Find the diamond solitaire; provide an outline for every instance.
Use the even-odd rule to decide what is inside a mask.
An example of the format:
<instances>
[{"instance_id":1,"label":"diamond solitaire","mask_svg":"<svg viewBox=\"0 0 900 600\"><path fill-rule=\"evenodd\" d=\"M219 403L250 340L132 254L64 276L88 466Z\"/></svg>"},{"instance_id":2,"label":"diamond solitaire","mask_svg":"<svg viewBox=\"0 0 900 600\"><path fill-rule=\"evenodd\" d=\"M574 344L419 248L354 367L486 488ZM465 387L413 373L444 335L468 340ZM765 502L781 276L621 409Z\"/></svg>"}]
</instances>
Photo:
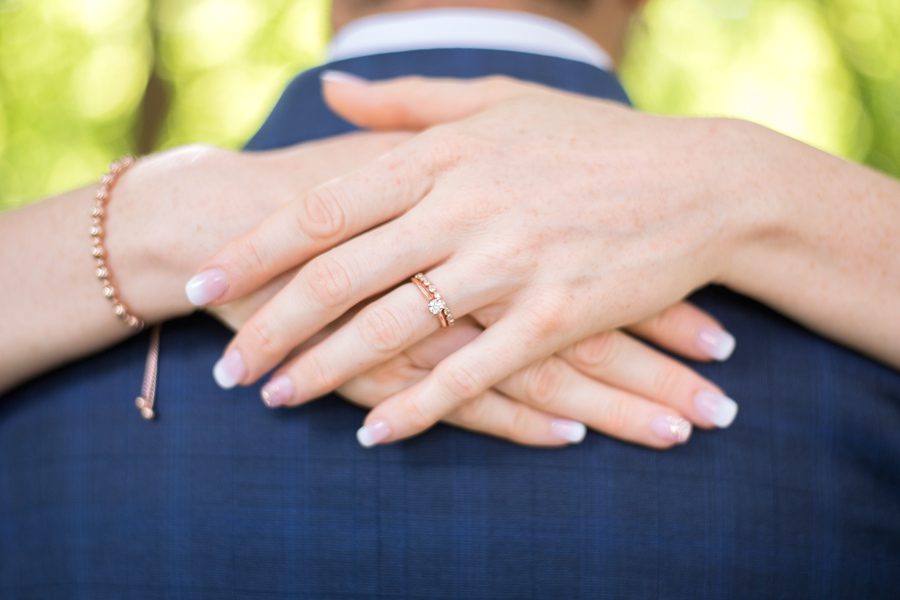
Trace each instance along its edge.
<instances>
[{"instance_id":1,"label":"diamond solitaire","mask_svg":"<svg viewBox=\"0 0 900 600\"><path fill-rule=\"evenodd\" d=\"M427 308L430 313L438 318L441 328L453 326L455 320L446 302L436 288L423 273L419 273L411 278L411 282L418 288L427 301Z\"/></svg>"},{"instance_id":2,"label":"diamond solitaire","mask_svg":"<svg viewBox=\"0 0 900 600\"><path fill-rule=\"evenodd\" d=\"M440 314L446 306L446 302L442 299L432 299L428 304L429 311L433 314L436 315Z\"/></svg>"}]
</instances>

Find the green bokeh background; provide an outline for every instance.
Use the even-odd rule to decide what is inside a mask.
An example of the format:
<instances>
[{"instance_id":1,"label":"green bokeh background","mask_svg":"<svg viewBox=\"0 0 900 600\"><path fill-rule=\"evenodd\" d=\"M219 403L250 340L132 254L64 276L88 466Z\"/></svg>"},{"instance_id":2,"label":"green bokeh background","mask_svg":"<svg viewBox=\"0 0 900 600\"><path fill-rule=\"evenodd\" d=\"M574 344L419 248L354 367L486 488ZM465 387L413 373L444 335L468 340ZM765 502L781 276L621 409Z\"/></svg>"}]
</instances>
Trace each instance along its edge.
<instances>
[{"instance_id":1,"label":"green bokeh background","mask_svg":"<svg viewBox=\"0 0 900 600\"><path fill-rule=\"evenodd\" d=\"M128 152L142 153L197 141L238 148L262 122L284 85L295 73L322 60L328 33L328 2L324 0L0 0L0 208L13 207L96 179L111 159ZM827 150L900 176L900 0L652 0L637 26L621 74L637 105L653 112L689 115L727 115L752 119Z\"/></svg>"}]
</instances>

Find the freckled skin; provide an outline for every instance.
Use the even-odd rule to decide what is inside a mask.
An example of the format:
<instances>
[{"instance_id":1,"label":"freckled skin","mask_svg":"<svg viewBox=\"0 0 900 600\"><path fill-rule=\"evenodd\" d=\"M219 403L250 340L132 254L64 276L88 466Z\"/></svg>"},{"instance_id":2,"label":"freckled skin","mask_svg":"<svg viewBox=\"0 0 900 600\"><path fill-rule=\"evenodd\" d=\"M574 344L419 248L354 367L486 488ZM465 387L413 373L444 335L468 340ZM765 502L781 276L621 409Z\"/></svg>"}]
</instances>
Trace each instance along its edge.
<instances>
[{"instance_id":1,"label":"freckled skin","mask_svg":"<svg viewBox=\"0 0 900 600\"><path fill-rule=\"evenodd\" d=\"M619 105L496 77L472 82L434 81L412 78L350 87L326 84L325 95L332 108L352 122L381 127L420 128L440 124L395 149L388 158L333 183L332 197L343 198L352 189L378 210L377 223L358 223L358 236L314 259L336 261L354 274L347 286L354 303L396 287L411 272L428 269L457 315L467 314L486 331L445 359L418 383L385 400L370 413L366 423L390 422L390 441L416 434L513 373L592 335L607 333L657 314L698 288L714 281L760 300L815 329L892 364L900 365L897 331L900 315L887 308L900 293L900 207L896 182L753 125L726 119L682 119L645 115ZM313 307L299 314L293 307L303 284L277 296L263 312L280 315L285 352L341 313L341 307ZM339 364L353 340L353 319L318 346L289 363L284 370L308 381L314 364ZM251 382L276 365L276 353L259 358L242 329L229 348L246 348ZM291 256L290 240L274 239L265 223L251 236L282 258ZM377 302L380 309L411 315L400 287ZM235 284L249 290L267 274L234 270ZM627 428L642 420L618 421L613 435L654 445ZM878 256L896 276L878 277L884 267L865 259ZM362 361L373 368L385 358L371 355ZM346 368L336 381L358 374ZM422 339L410 334L407 345Z\"/></svg>"},{"instance_id":2,"label":"freckled skin","mask_svg":"<svg viewBox=\"0 0 900 600\"><path fill-rule=\"evenodd\" d=\"M478 328L490 327L511 310L518 310L526 333L539 332L529 344L542 347L540 358L597 333L641 320L675 304L690 290L678 281L654 289L646 285L656 267L659 248L666 247L676 255L682 235L677 224L690 224L683 215L685 207L698 201L691 197L658 199L656 186L643 186L640 169L649 162L641 142L617 142L616 152L600 163L592 155L598 139L617 136L612 128L643 127L658 134L661 128L670 128L670 145L659 144L658 153L666 152L684 137L680 121L659 119L649 123L625 110L604 106L598 116L596 137L584 135L584 121L595 118L578 112L595 112L596 106L568 96L560 100L572 104L541 120L541 126L506 128L510 119L532 124L545 110L546 99L517 100L509 111L489 111L410 148L405 156L436 157L431 165L392 156L382 164L397 188L403 188L417 164L434 175L429 191L414 208L438 235L431 235L428 244L462 247L468 260L490 269L477 288L490 301L473 311L465 323ZM599 430L656 447L664 446L647 425L656 414L639 405L633 410L634 422L647 424L641 433ZM415 227L401 235L402 219L393 224L399 231L384 263L394 262L404 252L416 252L405 241L416 237ZM548 173L580 173L600 174L611 179L599 185L596 180L570 176L548 178ZM309 385L308 355L296 359L295 367ZM709 426L685 405L686 414L701 426ZM648 290L658 297L651 304L634 300L648 295ZM353 379L340 389L350 392L362 383ZM695 254L682 259L694 269L698 263ZM619 322L605 325L612 307ZM548 184L557 189L550 196L542 192ZM254 372L275 365L255 364ZM373 371L383 381L383 366ZM458 301L461 289L450 296ZM393 367L407 363L391 361ZM240 332L234 344L240 346Z\"/></svg>"}]
</instances>

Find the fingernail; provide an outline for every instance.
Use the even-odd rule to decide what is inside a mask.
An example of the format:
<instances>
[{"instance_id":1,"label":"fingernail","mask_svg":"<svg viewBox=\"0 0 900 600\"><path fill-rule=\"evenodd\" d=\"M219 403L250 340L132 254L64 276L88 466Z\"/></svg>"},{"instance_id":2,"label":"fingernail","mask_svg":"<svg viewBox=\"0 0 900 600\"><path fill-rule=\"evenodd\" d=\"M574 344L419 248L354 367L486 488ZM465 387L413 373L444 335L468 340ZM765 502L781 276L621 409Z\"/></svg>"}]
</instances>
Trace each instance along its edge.
<instances>
[{"instance_id":1,"label":"fingernail","mask_svg":"<svg viewBox=\"0 0 900 600\"><path fill-rule=\"evenodd\" d=\"M268 382L261 390L261 396L264 403L271 408L276 408L281 406L288 402L293 396L293 385L289 377L285 375L281 375Z\"/></svg>"},{"instance_id":2,"label":"fingernail","mask_svg":"<svg viewBox=\"0 0 900 600\"><path fill-rule=\"evenodd\" d=\"M236 386L246 375L246 368L240 354L237 350L232 350L223 356L215 365L213 371L213 376L217 384L224 389L230 389Z\"/></svg>"},{"instance_id":3,"label":"fingernail","mask_svg":"<svg viewBox=\"0 0 900 600\"><path fill-rule=\"evenodd\" d=\"M654 418L651 423L652 430L660 437L668 441L673 441L682 444L688 440L691 434L692 428L691 424L683 418L667 415L662 415Z\"/></svg>"},{"instance_id":4,"label":"fingernail","mask_svg":"<svg viewBox=\"0 0 900 600\"><path fill-rule=\"evenodd\" d=\"M336 70L325 70L320 75L320 80L324 82L343 84L355 86L360 86L368 84L370 82L363 78L353 74Z\"/></svg>"},{"instance_id":5,"label":"fingernail","mask_svg":"<svg viewBox=\"0 0 900 600\"><path fill-rule=\"evenodd\" d=\"M736 344L735 338L729 333L723 329L711 327L704 327L698 332L697 339L697 343L700 349L712 358L720 361L724 361L728 359L734 351Z\"/></svg>"},{"instance_id":6,"label":"fingernail","mask_svg":"<svg viewBox=\"0 0 900 600\"><path fill-rule=\"evenodd\" d=\"M720 428L726 428L730 426L734 420L738 411L738 406L736 402L730 398L719 393L707 390L702 390L695 395L694 400L696 408L702 417L711 422Z\"/></svg>"},{"instance_id":7,"label":"fingernail","mask_svg":"<svg viewBox=\"0 0 900 600\"><path fill-rule=\"evenodd\" d=\"M194 306L204 306L223 295L227 288L226 273L221 269L216 268L204 271L196 275L189 280L185 287L185 292L188 299Z\"/></svg>"},{"instance_id":8,"label":"fingernail","mask_svg":"<svg viewBox=\"0 0 900 600\"><path fill-rule=\"evenodd\" d=\"M390 429L388 425L385 421L376 421L362 427L358 430L356 435L359 442L363 447L368 448L372 447L385 440L390 434Z\"/></svg>"},{"instance_id":9,"label":"fingernail","mask_svg":"<svg viewBox=\"0 0 900 600\"><path fill-rule=\"evenodd\" d=\"M571 443L580 443L584 438L586 434L586 428L584 424L579 422L561 419L552 420L551 429L554 435L559 438L567 441Z\"/></svg>"}]
</instances>

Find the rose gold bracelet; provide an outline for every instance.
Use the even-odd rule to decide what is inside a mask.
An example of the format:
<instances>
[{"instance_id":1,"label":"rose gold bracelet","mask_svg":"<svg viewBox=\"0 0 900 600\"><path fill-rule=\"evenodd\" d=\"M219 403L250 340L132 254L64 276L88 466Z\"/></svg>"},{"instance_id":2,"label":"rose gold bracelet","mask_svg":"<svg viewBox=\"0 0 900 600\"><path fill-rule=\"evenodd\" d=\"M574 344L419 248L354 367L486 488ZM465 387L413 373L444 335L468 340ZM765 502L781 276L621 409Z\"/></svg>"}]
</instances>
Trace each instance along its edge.
<instances>
[{"instance_id":1,"label":"rose gold bracelet","mask_svg":"<svg viewBox=\"0 0 900 600\"><path fill-rule=\"evenodd\" d=\"M113 282L113 276L107 258L107 250L104 243L104 219L109 201L114 187L124 173L136 162L132 156L126 156L120 160L112 163L109 171L101 180L100 186L96 193L94 206L92 212L92 223L90 231L92 242L92 255L96 262L96 268L95 275L101 284L103 295L110 301L115 315L129 327L140 330L145 326L143 320L133 314L119 296Z\"/></svg>"},{"instance_id":2,"label":"rose gold bracelet","mask_svg":"<svg viewBox=\"0 0 900 600\"><path fill-rule=\"evenodd\" d=\"M104 242L104 220L107 206L115 186L122 176L137 161L131 156L125 156L120 160L112 163L108 172L101 180L100 186L95 196L90 233L92 240L92 255L96 261L96 275L103 288L103 294L111 303L115 315L129 327L139 331L144 328L145 322L135 315L120 298L113 283L112 273L107 260L107 252ZM155 417L155 400L159 353L161 325L156 325L150 333L149 346L146 361L141 395L135 399L135 404L144 419L152 421Z\"/></svg>"},{"instance_id":3,"label":"rose gold bracelet","mask_svg":"<svg viewBox=\"0 0 900 600\"><path fill-rule=\"evenodd\" d=\"M155 398L157 382L160 341L161 328L162 324L157 324L151 329L150 334L149 346L145 364L145 369L141 393L135 400L135 405L144 419L150 421L156 417L155 406Z\"/></svg>"}]
</instances>

